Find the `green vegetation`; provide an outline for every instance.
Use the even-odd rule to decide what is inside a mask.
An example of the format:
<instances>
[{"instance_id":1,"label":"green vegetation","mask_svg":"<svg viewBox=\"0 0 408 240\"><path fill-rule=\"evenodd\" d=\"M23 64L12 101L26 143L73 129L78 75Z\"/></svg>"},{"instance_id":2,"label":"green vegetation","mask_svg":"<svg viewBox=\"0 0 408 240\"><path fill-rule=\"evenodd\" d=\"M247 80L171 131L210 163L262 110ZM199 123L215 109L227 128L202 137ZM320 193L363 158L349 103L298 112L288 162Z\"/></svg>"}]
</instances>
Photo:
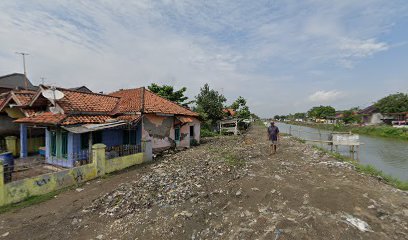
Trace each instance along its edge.
<instances>
[{"instance_id":1,"label":"green vegetation","mask_svg":"<svg viewBox=\"0 0 408 240\"><path fill-rule=\"evenodd\" d=\"M362 173L382 179L385 182L399 189L404 190L408 190L408 182L402 181L396 178L386 174L383 172L375 168L374 166L370 165L363 165L352 159L341 155L341 154L328 151L328 150L315 146L313 146L314 148L326 153L341 161L351 163L355 168L358 172Z\"/></svg>"},{"instance_id":2,"label":"green vegetation","mask_svg":"<svg viewBox=\"0 0 408 240\"><path fill-rule=\"evenodd\" d=\"M175 102L184 106L189 106L187 105L193 102L189 101L191 102L184 102L189 98L184 95L186 90L187 90L186 87L183 87L179 90L175 91L173 86L165 85L160 86L160 85L153 83L147 88L151 91L159 95L160 96L165 98L171 101Z\"/></svg>"},{"instance_id":3,"label":"green vegetation","mask_svg":"<svg viewBox=\"0 0 408 240\"><path fill-rule=\"evenodd\" d=\"M196 107L194 110L199 113L201 119L203 124L202 127L206 129L211 129L215 125L217 121L222 119L224 115L223 111L224 107L224 103L226 102L226 98L216 90L210 89L209 85L205 84L200 90L200 93L196 97Z\"/></svg>"},{"instance_id":4,"label":"green vegetation","mask_svg":"<svg viewBox=\"0 0 408 240\"><path fill-rule=\"evenodd\" d=\"M202 137L214 137L219 136L219 134L210 130L206 128L201 128L200 135Z\"/></svg>"},{"instance_id":5,"label":"green vegetation","mask_svg":"<svg viewBox=\"0 0 408 240\"><path fill-rule=\"evenodd\" d=\"M241 167L245 165L245 160L242 159L233 154L229 153L223 153L222 155L223 159L227 165L235 167Z\"/></svg>"},{"instance_id":6,"label":"green vegetation","mask_svg":"<svg viewBox=\"0 0 408 240\"><path fill-rule=\"evenodd\" d=\"M336 112L334 107L329 106L316 106L318 107L314 107L308 111L308 116L312 118L317 118L326 119L326 118L334 116Z\"/></svg>"},{"instance_id":7,"label":"green vegetation","mask_svg":"<svg viewBox=\"0 0 408 240\"><path fill-rule=\"evenodd\" d=\"M69 188L65 188L56 191L41 195L37 196L33 196L29 197L23 201L15 204L10 204L5 206L1 206L0 209L0 214L6 212L23 208L36 204L49 200L53 198L60 193L67 190Z\"/></svg>"},{"instance_id":8,"label":"green vegetation","mask_svg":"<svg viewBox=\"0 0 408 240\"><path fill-rule=\"evenodd\" d=\"M236 111L236 117L239 118L243 119L247 119L251 117L251 114L249 110L248 106L246 106L247 101L243 97L239 96L230 107L231 108L235 111Z\"/></svg>"},{"instance_id":9,"label":"green vegetation","mask_svg":"<svg viewBox=\"0 0 408 240\"><path fill-rule=\"evenodd\" d=\"M375 103L375 106L383 113L391 113L404 112L408 112L408 94L402 93L395 93L397 94L392 94L381 99Z\"/></svg>"}]
</instances>

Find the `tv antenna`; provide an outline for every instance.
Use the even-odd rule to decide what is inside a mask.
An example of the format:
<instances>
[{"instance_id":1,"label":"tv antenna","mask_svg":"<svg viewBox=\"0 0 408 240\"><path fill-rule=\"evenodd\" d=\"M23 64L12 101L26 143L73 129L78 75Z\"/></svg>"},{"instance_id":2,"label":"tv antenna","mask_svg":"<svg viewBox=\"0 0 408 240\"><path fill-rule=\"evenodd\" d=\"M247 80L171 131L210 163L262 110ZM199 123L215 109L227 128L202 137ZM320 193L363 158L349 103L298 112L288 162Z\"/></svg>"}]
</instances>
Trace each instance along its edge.
<instances>
[{"instance_id":1,"label":"tv antenna","mask_svg":"<svg viewBox=\"0 0 408 240\"><path fill-rule=\"evenodd\" d=\"M25 78L24 85L25 83L25 90L29 89L28 88L28 83L27 74L26 67L25 56L28 55L29 55L29 53L19 52L14 52L17 54L22 55L23 61L24 74Z\"/></svg>"}]
</instances>

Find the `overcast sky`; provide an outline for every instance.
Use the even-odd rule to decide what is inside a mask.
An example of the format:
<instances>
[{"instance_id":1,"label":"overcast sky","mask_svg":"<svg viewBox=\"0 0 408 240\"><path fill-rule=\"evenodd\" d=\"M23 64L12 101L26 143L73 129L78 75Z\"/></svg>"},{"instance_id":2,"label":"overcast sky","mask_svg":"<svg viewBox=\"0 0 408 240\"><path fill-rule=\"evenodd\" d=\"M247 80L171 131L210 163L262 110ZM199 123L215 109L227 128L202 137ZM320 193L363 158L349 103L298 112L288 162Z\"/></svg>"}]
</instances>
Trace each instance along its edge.
<instances>
[{"instance_id":1,"label":"overcast sky","mask_svg":"<svg viewBox=\"0 0 408 240\"><path fill-rule=\"evenodd\" d=\"M220 91L231 101L241 95L246 98L252 111L263 117L307 110L314 105L329 104L341 109L357 106L364 107L383 96L398 91L408 93L408 0L320 0L216 1L178 0L153 1L149 0L121 1L30 1L1 0L0 5L0 75L22 71L22 59L14 52L21 51L31 53L27 58L28 76L37 85L44 76L47 84L69 87L85 85L95 91L109 92L116 89L146 86L152 83L169 84L178 87L186 86L190 97L196 96L204 82Z\"/></svg>"}]
</instances>

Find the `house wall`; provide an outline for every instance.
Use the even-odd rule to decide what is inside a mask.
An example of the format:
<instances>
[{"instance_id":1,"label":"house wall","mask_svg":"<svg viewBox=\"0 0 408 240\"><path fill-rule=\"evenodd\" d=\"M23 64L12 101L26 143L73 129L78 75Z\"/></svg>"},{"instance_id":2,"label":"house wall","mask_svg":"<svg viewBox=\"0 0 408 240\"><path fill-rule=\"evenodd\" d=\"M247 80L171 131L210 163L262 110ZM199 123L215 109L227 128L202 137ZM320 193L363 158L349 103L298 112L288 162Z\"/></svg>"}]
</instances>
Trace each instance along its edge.
<instances>
[{"instance_id":1,"label":"house wall","mask_svg":"<svg viewBox=\"0 0 408 240\"><path fill-rule=\"evenodd\" d=\"M167 149L175 146L174 135L174 116L159 116L155 114L147 114L143 118L142 140L151 140L152 142L153 151L159 151Z\"/></svg>"},{"instance_id":2,"label":"house wall","mask_svg":"<svg viewBox=\"0 0 408 240\"><path fill-rule=\"evenodd\" d=\"M9 136L19 136L19 124L12 121L16 119L14 119L5 114L0 114L0 136L4 136L2 137Z\"/></svg>"},{"instance_id":3,"label":"house wall","mask_svg":"<svg viewBox=\"0 0 408 240\"><path fill-rule=\"evenodd\" d=\"M115 146L120 145L123 143L123 130L121 129L108 129L104 131L102 136L103 142L107 147Z\"/></svg>"},{"instance_id":4,"label":"house wall","mask_svg":"<svg viewBox=\"0 0 408 240\"><path fill-rule=\"evenodd\" d=\"M383 120L382 120L384 116L380 113L376 113L372 114L370 121L370 124L382 124L383 122Z\"/></svg>"},{"instance_id":5,"label":"house wall","mask_svg":"<svg viewBox=\"0 0 408 240\"><path fill-rule=\"evenodd\" d=\"M175 125L174 127L175 120L175 116L159 116L155 114L146 114L143 119L143 123L142 138L145 140L151 140L154 152L158 152L169 148L176 147L175 134ZM190 126L194 126L194 139L198 142L200 142L200 121L192 117L193 122L182 125L180 129L180 140L177 144L178 147L190 147Z\"/></svg>"}]
</instances>

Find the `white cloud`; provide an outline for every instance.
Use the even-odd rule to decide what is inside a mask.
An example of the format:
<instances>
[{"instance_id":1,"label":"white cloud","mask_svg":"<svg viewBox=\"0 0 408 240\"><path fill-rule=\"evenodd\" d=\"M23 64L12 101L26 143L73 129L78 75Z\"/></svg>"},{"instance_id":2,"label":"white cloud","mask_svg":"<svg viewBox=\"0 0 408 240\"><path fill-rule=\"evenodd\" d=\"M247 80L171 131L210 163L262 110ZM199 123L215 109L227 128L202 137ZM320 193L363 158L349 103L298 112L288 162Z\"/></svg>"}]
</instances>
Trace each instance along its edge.
<instances>
[{"instance_id":1,"label":"white cloud","mask_svg":"<svg viewBox=\"0 0 408 240\"><path fill-rule=\"evenodd\" d=\"M322 91L317 91L309 96L309 101L321 104L334 102L340 99L345 95L344 93L340 91L334 90L327 91L321 90Z\"/></svg>"},{"instance_id":2,"label":"white cloud","mask_svg":"<svg viewBox=\"0 0 408 240\"><path fill-rule=\"evenodd\" d=\"M186 86L190 96L196 95L199 88L206 82L224 93L230 100L240 95L246 97L256 113L263 114L288 108L293 102L278 103L277 99L269 99L272 91L275 98L288 100L293 94L307 99L306 93L316 87L303 82L325 77L331 70L321 68L321 64L339 63L344 67L353 67L355 63L382 51L388 50L391 44L380 38L389 29L397 12L404 12L404 4L384 0L356 1L276 1L195 1L191 0L173 1L156 1L152 0L124 1L119 4L115 1L88 2L80 1L43 1L37 2L5 0L0 2L1 13L0 18L0 75L21 70L21 59L13 52L23 51L31 53L27 60L29 77L38 84L43 76L48 83L70 87L86 84L93 90L110 91L119 88L137 87L154 82L171 84L177 87Z\"/></svg>"}]
</instances>

